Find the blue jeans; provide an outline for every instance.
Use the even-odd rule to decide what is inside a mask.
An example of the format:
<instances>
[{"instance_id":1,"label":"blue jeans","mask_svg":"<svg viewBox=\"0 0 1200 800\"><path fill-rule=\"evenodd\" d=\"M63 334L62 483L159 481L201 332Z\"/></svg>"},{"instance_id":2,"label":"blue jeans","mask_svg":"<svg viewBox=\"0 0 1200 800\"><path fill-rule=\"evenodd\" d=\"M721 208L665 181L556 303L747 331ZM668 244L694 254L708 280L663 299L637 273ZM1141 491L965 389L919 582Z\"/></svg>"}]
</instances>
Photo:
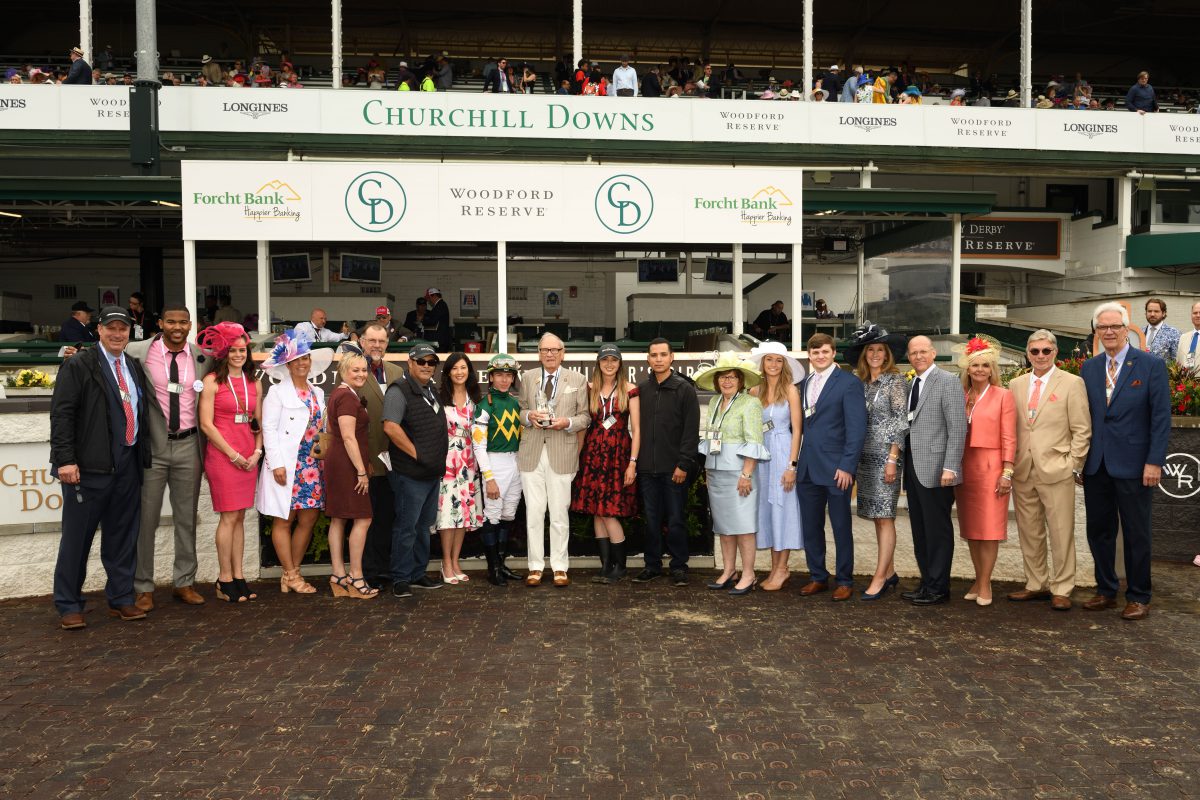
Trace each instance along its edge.
<instances>
[{"instance_id":1,"label":"blue jeans","mask_svg":"<svg viewBox=\"0 0 1200 800\"><path fill-rule=\"evenodd\" d=\"M671 473L638 474L638 480L644 506L645 539L644 546L644 560L646 569L662 571L663 541L661 531L665 515L668 530L666 544L671 556L670 571L686 571L688 567L688 547L685 511L690 479L678 484L673 482Z\"/></svg>"},{"instance_id":2,"label":"blue jeans","mask_svg":"<svg viewBox=\"0 0 1200 800\"><path fill-rule=\"evenodd\" d=\"M419 580L427 570L430 557L430 529L436 519L440 479L418 480L401 475L393 471L388 473L388 479L392 489L395 507L395 518L392 528L392 544L390 560L391 577L394 582L410 583Z\"/></svg>"}]
</instances>

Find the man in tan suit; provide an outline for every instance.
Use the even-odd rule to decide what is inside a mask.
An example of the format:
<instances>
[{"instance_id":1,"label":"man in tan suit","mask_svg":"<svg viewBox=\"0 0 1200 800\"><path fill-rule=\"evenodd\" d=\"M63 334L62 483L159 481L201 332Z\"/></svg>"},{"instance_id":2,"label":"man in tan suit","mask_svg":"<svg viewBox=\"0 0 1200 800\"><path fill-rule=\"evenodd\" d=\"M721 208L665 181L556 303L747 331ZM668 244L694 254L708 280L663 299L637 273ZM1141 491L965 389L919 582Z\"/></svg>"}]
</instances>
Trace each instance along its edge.
<instances>
[{"instance_id":1,"label":"man in tan suit","mask_svg":"<svg viewBox=\"0 0 1200 800\"><path fill-rule=\"evenodd\" d=\"M384 392L388 386L403 375L403 368L397 363L384 361L390 336L386 326L372 321L363 330L359 344L368 361L371 375L363 389L368 414L369 470L369 492L373 516L368 532L363 558L364 574L370 584L376 588L383 586L389 579L392 529L394 518L394 501L387 475L389 469L379 458L379 454L388 452L389 439L383 429L383 408Z\"/></svg>"},{"instance_id":2,"label":"man in tan suit","mask_svg":"<svg viewBox=\"0 0 1200 800\"><path fill-rule=\"evenodd\" d=\"M1013 480L1014 504L1027 588L1007 595L1011 602L1050 599L1053 610L1068 611L1072 606L1070 595L1074 587L1076 564L1074 536L1075 508L1075 486L1082 483L1081 472L1091 440L1091 418L1083 379L1055 368L1058 347L1054 334L1044 329L1031 333L1026 350L1034 370L1011 381L1010 386L1017 408L1017 448ZM1047 556L1047 539L1053 564L1053 575Z\"/></svg>"},{"instance_id":3,"label":"man in tan suit","mask_svg":"<svg viewBox=\"0 0 1200 800\"><path fill-rule=\"evenodd\" d=\"M1175 359L1180 365L1192 370L1200 369L1200 300L1191 305L1190 314L1193 330L1182 333L1177 345Z\"/></svg>"},{"instance_id":4,"label":"man in tan suit","mask_svg":"<svg viewBox=\"0 0 1200 800\"><path fill-rule=\"evenodd\" d=\"M527 586L539 586L544 568L544 524L547 507L550 515L550 561L556 587L568 586L569 507L571 499L571 485L578 466L579 437L589 424L587 383L583 373L561 368L565 347L557 336L547 333L539 339L539 360L542 367L523 374L519 395L521 421L524 426L518 453L518 462L526 506L528 561Z\"/></svg>"}]
</instances>

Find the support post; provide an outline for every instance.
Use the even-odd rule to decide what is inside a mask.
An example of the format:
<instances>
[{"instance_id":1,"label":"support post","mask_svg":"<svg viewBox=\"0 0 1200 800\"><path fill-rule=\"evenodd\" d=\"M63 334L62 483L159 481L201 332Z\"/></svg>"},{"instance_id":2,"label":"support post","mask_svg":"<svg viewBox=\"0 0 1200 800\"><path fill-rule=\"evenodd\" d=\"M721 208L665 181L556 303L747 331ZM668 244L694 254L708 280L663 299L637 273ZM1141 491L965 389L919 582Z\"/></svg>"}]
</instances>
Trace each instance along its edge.
<instances>
[{"instance_id":1,"label":"support post","mask_svg":"<svg viewBox=\"0 0 1200 800\"><path fill-rule=\"evenodd\" d=\"M271 329L270 298L269 243L264 240L258 240L256 245L257 289L258 321L258 334L269 334Z\"/></svg>"},{"instance_id":2,"label":"support post","mask_svg":"<svg viewBox=\"0 0 1200 800\"><path fill-rule=\"evenodd\" d=\"M91 0L79 0L80 41L79 46L87 63L95 67L93 60L92 45L93 34L92 25L92 13Z\"/></svg>"},{"instance_id":3,"label":"support post","mask_svg":"<svg viewBox=\"0 0 1200 800\"><path fill-rule=\"evenodd\" d=\"M199 328L198 321L199 321L197 297L197 273L195 240L185 239L183 243L184 269L184 301L193 324L191 337L193 341Z\"/></svg>"},{"instance_id":4,"label":"support post","mask_svg":"<svg viewBox=\"0 0 1200 800\"><path fill-rule=\"evenodd\" d=\"M1128 238L1131 234L1134 220L1134 206L1133 179L1125 176L1117 177L1115 214L1119 235L1119 247L1117 269L1124 269L1126 262L1126 245Z\"/></svg>"},{"instance_id":5,"label":"support post","mask_svg":"<svg viewBox=\"0 0 1200 800\"><path fill-rule=\"evenodd\" d=\"M497 353L507 352L507 249L505 241L497 241L497 334L496 349Z\"/></svg>"},{"instance_id":6,"label":"support post","mask_svg":"<svg viewBox=\"0 0 1200 800\"><path fill-rule=\"evenodd\" d=\"M954 213L952 218L951 268L950 308L950 334L960 334L961 312L961 265L962 219L961 213Z\"/></svg>"},{"instance_id":7,"label":"support post","mask_svg":"<svg viewBox=\"0 0 1200 800\"><path fill-rule=\"evenodd\" d=\"M572 70L576 66L583 57L583 45L582 38L583 34L582 11L582 0L573 0L572 38L573 42L573 55Z\"/></svg>"},{"instance_id":8,"label":"support post","mask_svg":"<svg viewBox=\"0 0 1200 800\"><path fill-rule=\"evenodd\" d=\"M743 245L735 242L732 246L732 293L733 299L732 322L732 334L737 336L743 333L745 325L743 309Z\"/></svg>"},{"instance_id":9,"label":"support post","mask_svg":"<svg viewBox=\"0 0 1200 800\"><path fill-rule=\"evenodd\" d=\"M814 0L804 0L803 17L803 67L804 71L803 84L805 94L803 100L809 100L813 87L813 8Z\"/></svg>"},{"instance_id":10,"label":"support post","mask_svg":"<svg viewBox=\"0 0 1200 800\"><path fill-rule=\"evenodd\" d=\"M791 307L792 320L791 333L791 350L796 352L804 350L804 344L802 340L803 293L802 280L802 245L799 241L792 244Z\"/></svg>"},{"instance_id":11,"label":"support post","mask_svg":"<svg viewBox=\"0 0 1200 800\"><path fill-rule=\"evenodd\" d=\"M685 294L690 296L693 292L693 254L690 249L685 255Z\"/></svg>"},{"instance_id":12,"label":"support post","mask_svg":"<svg viewBox=\"0 0 1200 800\"><path fill-rule=\"evenodd\" d=\"M342 15L341 0L331 0L332 23L331 27L332 43L331 66L332 88L336 90L342 88Z\"/></svg>"},{"instance_id":13,"label":"support post","mask_svg":"<svg viewBox=\"0 0 1200 800\"><path fill-rule=\"evenodd\" d=\"M323 294L328 296L330 292L330 270L331 266L330 257L330 249L324 246L322 249L323 273Z\"/></svg>"},{"instance_id":14,"label":"support post","mask_svg":"<svg viewBox=\"0 0 1200 800\"><path fill-rule=\"evenodd\" d=\"M856 291L858 300L857 305L856 321L860 326L865 320L865 300L864 296L865 290L865 253L861 243L857 252L857 287Z\"/></svg>"},{"instance_id":15,"label":"support post","mask_svg":"<svg viewBox=\"0 0 1200 800\"><path fill-rule=\"evenodd\" d=\"M1021 86L1021 103L1023 108L1032 108L1032 0L1022 0L1021 11L1020 74Z\"/></svg>"}]
</instances>

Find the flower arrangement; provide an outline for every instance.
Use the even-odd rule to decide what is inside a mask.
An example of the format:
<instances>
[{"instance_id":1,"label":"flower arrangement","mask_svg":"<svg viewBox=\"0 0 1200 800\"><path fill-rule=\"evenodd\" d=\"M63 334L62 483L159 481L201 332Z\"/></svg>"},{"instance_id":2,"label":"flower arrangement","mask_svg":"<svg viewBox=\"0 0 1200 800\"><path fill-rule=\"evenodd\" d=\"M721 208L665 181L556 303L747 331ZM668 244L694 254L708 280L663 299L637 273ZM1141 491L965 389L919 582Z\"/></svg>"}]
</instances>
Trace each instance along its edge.
<instances>
[{"instance_id":1,"label":"flower arrangement","mask_svg":"<svg viewBox=\"0 0 1200 800\"><path fill-rule=\"evenodd\" d=\"M1200 416L1200 377L1195 370L1191 370L1175 362L1169 362L1168 371L1171 393L1171 402L1172 414L1176 416Z\"/></svg>"},{"instance_id":2,"label":"flower arrangement","mask_svg":"<svg viewBox=\"0 0 1200 800\"><path fill-rule=\"evenodd\" d=\"M904 375L906 382L911 383L915 378L917 374L916 369L909 369Z\"/></svg>"},{"instance_id":3,"label":"flower arrangement","mask_svg":"<svg viewBox=\"0 0 1200 800\"><path fill-rule=\"evenodd\" d=\"M49 374L40 370L32 369L21 369L15 375L10 374L7 379L7 386L14 388L50 388L54 386L54 381Z\"/></svg>"}]
</instances>

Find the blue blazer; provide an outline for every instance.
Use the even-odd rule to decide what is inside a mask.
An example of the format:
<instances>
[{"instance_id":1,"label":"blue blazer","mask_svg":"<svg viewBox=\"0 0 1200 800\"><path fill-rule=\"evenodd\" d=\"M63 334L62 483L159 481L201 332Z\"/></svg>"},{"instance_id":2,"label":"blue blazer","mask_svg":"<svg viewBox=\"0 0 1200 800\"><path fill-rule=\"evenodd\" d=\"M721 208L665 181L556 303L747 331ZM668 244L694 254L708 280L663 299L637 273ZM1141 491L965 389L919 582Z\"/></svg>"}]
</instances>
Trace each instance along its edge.
<instances>
[{"instance_id":1,"label":"blue blazer","mask_svg":"<svg viewBox=\"0 0 1200 800\"><path fill-rule=\"evenodd\" d=\"M855 474L866 436L867 415L862 382L852 373L835 367L826 382L811 416L803 415L803 437L798 459L797 480L806 480L816 485L835 486L835 471L840 469L850 474ZM802 408L806 408L808 381L812 379L811 373L800 386Z\"/></svg>"},{"instance_id":2,"label":"blue blazer","mask_svg":"<svg viewBox=\"0 0 1200 800\"><path fill-rule=\"evenodd\" d=\"M1107 355L1102 353L1085 361L1081 369L1081 376L1085 382L1092 421L1092 438L1084 470L1087 475L1096 474L1102 463L1113 478L1141 479L1145 464L1163 465L1166 457L1171 426L1170 387L1165 362L1157 356L1130 346L1110 402L1106 404L1106 385Z\"/></svg>"}]
</instances>

